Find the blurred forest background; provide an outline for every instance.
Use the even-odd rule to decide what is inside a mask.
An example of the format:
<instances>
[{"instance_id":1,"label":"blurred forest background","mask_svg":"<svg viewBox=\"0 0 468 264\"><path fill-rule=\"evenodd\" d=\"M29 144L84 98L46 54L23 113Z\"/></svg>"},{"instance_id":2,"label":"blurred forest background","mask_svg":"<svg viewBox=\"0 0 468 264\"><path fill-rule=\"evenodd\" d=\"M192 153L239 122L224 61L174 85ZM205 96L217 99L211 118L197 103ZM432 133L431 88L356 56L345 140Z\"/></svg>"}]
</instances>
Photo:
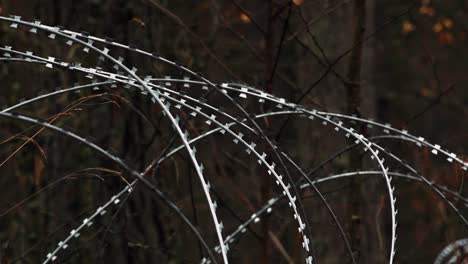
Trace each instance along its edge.
<instances>
[{"instance_id":1,"label":"blurred forest background","mask_svg":"<svg viewBox=\"0 0 468 264\"><path fill-rule=\"evenodd\" d=\"M352 114L391 124L443 146L458 154L466 154L468 149L466 124L468 113L468 0L256 0L191 0L0 0L0 15L18 15L29 21L39 20L48 25L54 25L136 46L182 64L215 82L227 81L246 84L315 109ZM45 131L19 151L14 152L26 139L12 136L24 131L31 125L2 118L0 124L0 263L37 263L87 215L126 185L126 176L114 163L65 137ZM196 239L173 213L143 186L137 186L135 192L124 204L79 237L57 262L86 263L199 263L203 253ZM388 260L390 237L387 196L381 179L362 177L362 181L345 180L319 186L342 222L359 263L384 263ZM467 235L467 229L435 194L421 185L397 181L398 231L396 263L431 263L444 246ZM164 148L159 142L170 139L170 128L155 130L130 108L98 98L81 106L81 110L57 123L89 136L141 170ZM199 149L208 177L213 182L220 204L220 212L226 229L233 230L274 194L279 194L255 167L256 161L245 162L244 154L218 140L209 139ZM233 263L300 263L303 259L297 234L286 209L280 209L251 228L230 251ZM326 127L291 117L284 128L285 117L273 117L261 123L267 134L294 157L303 168L309 170L346 145L347 141L329 132ZM207 208L198 181L183 155L166 162L148 178L165 191L208 238L211 247L216 245ZM50 70L32 65L0 62L0 106L13 104L19 100L56 87L68 87L84 77L56 69ZM342 240L325 208L312 192L304 192L313 238L316 263L351 263ZM466 173L431 154L430 150L388 140L380 143L398 152L426 177L461 193L466 192L464 180ZM79 50L11 28L3 21L0 25L0 44L38 52L48 52L69 61L89 60ZM45 119L61 111L77 99L72 96L61 96L21 109L22 113ZM181 74L124 51L120 54L129 65L137 65L156 77ZM352 155L345 155L323 168L317 177L349 171L357 166L369 166L365 161L356 163ZM120 92L119 96L127 98L157 124L159 115L142 95ZM246 109L258 109L257 104L245 104ZM22 204L17 203L38 192ZM199 130L195 123L190 130Z\"/></svg>"}]
</instances>

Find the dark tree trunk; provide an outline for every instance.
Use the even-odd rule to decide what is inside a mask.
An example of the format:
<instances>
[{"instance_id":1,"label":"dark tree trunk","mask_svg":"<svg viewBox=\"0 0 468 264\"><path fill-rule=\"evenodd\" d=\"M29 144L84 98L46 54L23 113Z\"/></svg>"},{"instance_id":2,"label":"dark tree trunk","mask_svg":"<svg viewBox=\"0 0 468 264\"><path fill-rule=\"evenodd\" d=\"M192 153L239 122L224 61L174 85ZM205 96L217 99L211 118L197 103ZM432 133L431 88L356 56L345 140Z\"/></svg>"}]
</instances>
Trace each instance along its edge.
<instances>
[{"instance_id":1,"label":"dark tree trunk","mask_svg":"<svg viewBox=\"0 0 468 264\"><path fill-rule=\"evenodd\" d=\"M347 108L347 112L361 117L361 76L363 48L362 42L366 28L366 0L355 0L353 3L353 14L352 16L353 36L351 56L347 73L348 82L346 86L348 99ZM350 228L351 244L356 260L359 264L362 250L361 244L362 234L362 227L361 223L362 219L362 206L361 202L362 198L362 183L360 178L352 178L350 191L350 209L351 223ZM362 158L355 152L350 155L350 170L359 170L362 165ZM363 128L358 128L359 133L364 133Z\"/></svg>"}]
</instances>

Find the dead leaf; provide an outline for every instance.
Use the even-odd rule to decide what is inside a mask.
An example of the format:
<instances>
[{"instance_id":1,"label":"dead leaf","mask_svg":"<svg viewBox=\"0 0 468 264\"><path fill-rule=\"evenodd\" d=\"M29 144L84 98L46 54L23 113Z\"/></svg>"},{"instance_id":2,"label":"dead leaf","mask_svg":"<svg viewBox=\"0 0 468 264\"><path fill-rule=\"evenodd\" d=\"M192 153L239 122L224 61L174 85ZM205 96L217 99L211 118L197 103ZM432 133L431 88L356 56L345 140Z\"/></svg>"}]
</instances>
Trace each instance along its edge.
<instances>
[{"instance_id":1,"label":"dead leaf","mask_svg":"<svg viewBox=\"0 0 468 264\"><path fill-rule=\"evenodd\" d=\"M403 33L407 34L413 31L414 31L415 27L414 24L413 24L409 21L404 21L402 27L402 29Z\"/></svg>"},{"instance_id":2,"label":"dead leaf","mask_svg":"<svg viewBox=\"0 0 468 264\"><path fill-rule=\"evenodd\" d=\"M453 21L450 19L446 18L442 20L442 22L445 28L449 29L453 27Z\"/></svg>"},{"instance_id":3,"label":"dead leaf","mask_svg":"<svg viewBox=\"0 0 468 264\"><path fill-rule=\"evenodd\" d=\"M246 24L249 23L250 23L250 19L249 16L245 15L247 14L241 13L240 18L242 22Z\"/></svg>"},{"instance_id":4,"label":"dead leaf","mask_svg":"<svg viewBox=\"0 0 468 264\"><path fill-rule=\"evenodd\" d=\"M434 32L437 33L441 32L443 28L442 24L439 22L438 22L434 24L433 29Z\"/></svg>"}]
</instances>

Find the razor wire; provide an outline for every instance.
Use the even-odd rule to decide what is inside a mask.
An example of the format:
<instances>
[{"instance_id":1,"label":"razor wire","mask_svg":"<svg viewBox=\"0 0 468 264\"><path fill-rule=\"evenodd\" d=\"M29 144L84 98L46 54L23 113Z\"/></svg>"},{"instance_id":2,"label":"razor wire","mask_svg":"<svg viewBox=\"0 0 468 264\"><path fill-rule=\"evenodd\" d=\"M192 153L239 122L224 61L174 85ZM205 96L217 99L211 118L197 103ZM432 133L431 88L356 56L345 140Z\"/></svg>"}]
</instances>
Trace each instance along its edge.
<instances>
[{"instance_id":1,"label":"razor wire","mask_svg":"<svg viewBox=\"0 0 468 264\"><path fill-rule=\"evenodd\" d=\"M224 125L215 119L215 116L206 114L202 112L200 107L192 107L185 102L179 101L178 103L188 108L192 111L192 116L201 115L208 119L206 123L210 125L212 123L222 128L223 131L226 131L234 137L234 143L238 144L239 142L246 147L247 154L253 153L258 159L259 164L264 164L268 170L268 173L276 178L277 185L281 187L283 191L288 197L290 201L290 205L294 212L294 217L298 223L298 228L302 234L305 228L305 224L298 212L295 204L297 199L296 196L291 195L289 190L291 186L283 181L283 177L276 172L274 163L271 164L267 163L267 156L265 152L260 154L255 148L256 144L254 143L248 143L243 137L245 136L241 133L238 134L234 132L226 125ZM40 60L41 58L28 52L24 53L8 48L8 52L30 57L36 60ZM304 234L303 241L303 247L309 252L309 240ZM93 70L87 70L74 65L72 69L81 70L87 73L93 73ZM161 96L169 100L174 100L162 92ZM165 103L167 109L170 109L170 102ZM55 61L50 64L63 65ZM99 72L95 72L96 75L103 74ZM220 254L220 247L216 249ZM312 258L308 258L307 262L310 262ZM114 81L120 80L114 77ZM196 152L195 147L192 152ZM216 202L213 207L217 207ZM111 76L107 77L112 80ZM181 108L176 106L175 106L175 108ZM0 50L4 50L1 47ZM121 75L120 78L124 78ZM52 258L54 255L50 255Z\"/></svg>"},{"instance_id":2,"label":"razor wire","mask_svg":"<svg viewBox=\"0 0 468 264\"><path fill-rule=\"evenodd\" d=\"M302 236L302 245L306 253L305 263L312 263L313 259L310 250L310 230L306 235L307 217L302 205L299 190L320 182L321 179L311 180L294 162L291 157L282 152L280 148L267 137L254 120L261 117L288 114L299 115L311 120L317 119L324 125L330 124L335 131L342 132L345 138L354 138L355 145L360 145L381 170L374 172L357 172L332 176L323 179L339 179L358 175L375 174L383 176L390 202L391 220L391 241L389 263L394 262L397 226L397 211L392 176L420 181L429 186L456 211L467 225L465 218L443 193L455 193L428 180L399 158L365 136L359 133L351 126L347 126L345 122L366 124L368 128L379 127L390 138L406 141L430 148L434 155L441 153L449 163L456 162L463 170L467 170L468 163L452 152L442 149L440 145L430 143L423 138L414 136L403 130L393 128L388 124L382 124L374 121L347 115L307 109L302 106L287 102L286 100L245 85L229 83L214 84L198 74L176 63L155 54L146 52L131 46L120 44L108 39L97 38L88 34L75 32L58 27L47 26L38 21L27 22L16 16L8 18L0 16L0 21L9 22L11 28L16 29L20 25L30 27L30 32L35 34L40 30L48 32L50 39L63 38L67 45L80 44L86 53L93 51L97 53L101 61L110 60L115 70L122 69L125 73L109 72L99 67L85 67L78 63L65 62L53 57L42 57L29 51L22 52L9 46L0 47L3 54L0 61L23 62L43 64L48 69L55 67L85 74L89 79L103 79L91 83L62 89L22 101L15 105L2 109L0 115L40 125L76 139L107 156L126 169L137 178L114 196L81 224L77 229L73 229L68 237L59 243L57 248L47 255L44 263L56 260L58 251L67 248L67 243L74 237L78 237L81 230L92 223L92 219L102 215L106 208L119 203L122 196L126 194L139 179L151 188L157 190L151 183L145 181L141 173L135 172L118 157L110 156L105 150L67 130L41 121L32 117L9 113L15 109L33 102L56 95L88 89L99 90L100 86L121 84L128 89L133 87L149 97L153 104L157 104L171 123L182 144L172 149L155 163L157 164L182 149L186 150L203 187L203 191L208 203L219 245L214 249L222 256L224 263L228 263L229 244L233 242L237 235L245 232L248 224L260 222L260 215L265 212L270 213L273 205L281 198L274 197L258 211L252 214L249 220L240 225L229 236L223 236L224 227L216 212L217 204L210 194L210 184L203 175L203 166L196 157L196 148L192 146L196 141L219 132L223 135L227 133L235 144L240 144L249 155L253 155L274 179L287 199ZM181 79L169 77L155 78L151 76L141 77L136 73L138 69L125 66L122 58L116 58L110 55L110 49L105 47L101 50L92 44L99 43L135 52L170 65L198 79L185 78ZM188 88L200 86L204 91L215 90L222 94L241 111L243 115L236 117L200 98L193 97L171 88L172 83L179 83ZM215 128L197 137L190 137L190 133L184 129L180 116L170 111L175 108L179 111L187 111L190 118L200 117L206 124ZM280 111L265 113L248 113L235 100L252 98L261 103L269 102L275 104ZM408 169L416 177L393 172L385 165L383 155L389 156ZM294 182L289 174L284 161L293 165L308 183ZM271 157L264 151L256 149L260 142L266 143L272 153ZM249 131L249 136L236 131L236 124ZM202 264L216 260L211 255L209 259L203 258ZM219 116L228 119L228 123L221 122ZM277 170L275 162L268 162L276 159L280 166ZM285 182L281 169L287 177ZM179 215L184 216L177 207ZM457 195L465 201L463 196Z\"/></svg>"}]
</instances>

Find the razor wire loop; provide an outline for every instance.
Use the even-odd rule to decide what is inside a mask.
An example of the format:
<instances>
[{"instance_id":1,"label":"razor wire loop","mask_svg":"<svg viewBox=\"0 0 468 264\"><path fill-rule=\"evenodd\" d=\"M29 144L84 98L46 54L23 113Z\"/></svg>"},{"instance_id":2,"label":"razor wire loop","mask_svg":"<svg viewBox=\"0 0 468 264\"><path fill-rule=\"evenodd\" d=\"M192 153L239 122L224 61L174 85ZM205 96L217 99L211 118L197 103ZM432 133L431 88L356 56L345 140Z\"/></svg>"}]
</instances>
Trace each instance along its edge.
<instances>
[{"instance_id":1,"label":"razor wire loop","mask_svg":"<svg viewBox=\"0 0 468 264\"><path fill-rule=\"evenodd\" d=\"M102 52L92 46L93 42L100 42L109 45L115 46L143 54L145 55L174 66L205 81L209 85L216 89L218 87L199 74L173 62L154 54L149 53L130 46L126 46L107 39L104 40L99 38L93 37L86 34L79 33L63 29L59 27L53 27L43 26L38 23L32 24L28 22L21 21L20 17L14 16L13 19L15 20L16 28L18 23L33 27L42 27L50 31L58 31L62 37L68 38L67 44L72 45L74 40L75 40L83 45L83 41L75 39L79 36L88 39L88 45L86 48L85 52L89 52L89 47L101 54L100 59L103 60L103 55L109 57L108 55L109 49L105 48ZM230 97L226 96L230 101L244 113L248 120L254 124L279 160L285 171L290 181L293 182L280 156L275 149L273 145L253 119L251 119L246 111ZM304 215L306 215L300 200L298 202ZM56 33L52 33L48 38L55 39ZM293 184L293 188L297 196L297 190ZM135 74L136 68L132 68L132 72ZM3 17L6 21L10 20ZM120 63L122 60L118 59ZM0 20L2 20L1 15ZM115 67L119 65L116 64Z\"/></svg>"},{"instance_id":2,"label":"razor wire loop","mask_svg":"<svg viewBox=\"0 0 468 264\"><path fill-rule=\"evenodd\" d=\"M363 136L355 134L352 129L347 129L340 125L342 124L338 124L334 124L336 128L340 127L347 132L347 138L350 134L357 139L355 143L360 142L366 145L366 149L370 149L372 153L371 157L375 157L380 166L383 170L383 174L386 180L387 186L389 190L389 194L391 202L392 216L392 249L390 259L391 264L393 260L394 250L394 242L396 239L395 231L396 233L396 224L395 220L396 212L394 202L395 204L395 200L393 197L393 190L390 184L391 179L384 173L386 169L383 165L383 160L380 160L376 153L372 149L369 144L367 146ZM334 123L333 121L326 117L324 118L316 115L318 118L323 119L323 124L330 123ZM308 239L304 235L303 244L308 252ZM285 105L286 103L284 99L277 100L279 106ZM299 225L299 230L302 231L302 222L300 218L297 218ZM95 71L91 71L92 74L97 74ZM271 101L275 101L275 100L270 98ZM28 56L32 56L31 54L27 54ZM312 117L313 115L316 113L312 113ZM297 210L295 217L296 219Z\"/></svg>"},{"instance_id":3,"label":"razor wire loop","mask_svg":"<svg viewBox=\"0 0 468 264\"><path fill-rule=\"evenodd\" d=\"M212 83L207 79L185 67L176 63L166 59L156 54L146 52L135 47L123 45L124 44L117 43L111 40L98 38L97 37L89 36L89 34L83 34L59 28L58 29L72 36L72 38L76 38L78 36L88 39L88 43L98 42L102 43L106 45L110 45L126 49L130 51L149 56L159 61L164 62L192 75L206 82L210 86L216 90L220 90L216 85ZM285 171L287 177L290 182L294 183L286 167L279 154L276 150L274 145L264 133L259 126L239 104L234 101L231 97L226 94L222 93L232 103L240 110L255 127L259 132L268 145L271 149ZM306 214L301 201L298 200L299 205L304 216ZM299 195L295 185L292 185L294 191L296 195ZM71 45L73 41L69 40L66 44ZM16 19L20 21L20 17L15 17ZM29 23L28 26L36 26ZM103 51L108 52L107 47ZM55 39L55 36L51 39ZM310 229L309 234L310 236Z\"/></svg>"},{"instance_id":4,"label":"razor wire loop","mask_svg":"<svg viewBox=\"0 0 468 264\"><path fill-rule=\"evenodd\" d=\"M225 241L231 241L235 238L233 236L235 235L231 235L225 239L227 240ZM257 219L257 222L259 218L251 218L253 222L253 219ZM254 213L258 216L261 215L257 212L258 213ZM168 153L168 156L172 154L171 152L169 155ZM251 222L250 220L249 223ZM421 179L420 181L422 181Z\"/></svg>"},{"instance_id":5,"label":"razor wire loop","mask_svg":"<svg viewBox=\"0 0 468 264\"><path fill-rule=\"evenodd\" d=\"M170 153L169 155L168 153L168 156L172 154L174 153ZM291 113L289 112L288 112L289 114ZM267 113L270 114L272 113ZM275 112L274 114L276 114ZM283 114L282 112L281 114ZM178 149L180 149L179 147ZM283 112L284 112L284 111L283 110ZM176 150L177 150L177 149L176 148Z\"/></svg>"},{"instance_id":6,"label":"razor wire loop","mask_svg":"<svg viewBox=\"0 0 468 264\"><path fill-rule=\"evenodd\" d=\"M116 43L112 41L95 38L94 40L123 48L153 57L156 59L167 62L173 65L202 79L205 79L199 75L200 74L195 73L184 67L175 63L169 61L159 56L145 52L141 50L136 49L136 48ZM443 153L449 155L448 161L451 162L455 159L459 162L462 160L456 158L458 157L453 153ZM66 31L73 36L81 35L85 37L89 37L90 36L70 31ZM438 145L434 145L433 148L432 153L437 154L439 148L441 147ZM463 169L467 170L466 169L466 163L463 163ZM244 87L240 90L247 91L248 89ZM240 97L245 97L246 95L241 93ZM273 147L273 150L278 157L278 155ZM269 141L266 137L265 138L266 141ZM283 101L284 103L284 99L279 99ZM283 164L282 160L279 161ZM407 133L404 130L403 133ZM257 127L257 125L253 122ZM389 125L385 125L386 127Z\"/></svg>"},{"instance_id":7,"label":"razor wire loop","mask_svg":"<svg viewBox=\"0 0 468 264\"><path fill-rule=\"evenodd\" d=\"M124 193L125 192L120 192L120 193L116 195L118 196ZM110 204L111 204L112 201L110 201L110 202L106 204L106 206ZM77 87L80 88L86 88L84 87ZM256 218L257 220L255 221L259 221L258 218ZM11 109L15 107L13 107L8 108ZM110 200L112 200L116 197L114 197ZM71 235L70 238L74 236L72 235ZM132 184L133 185L135 182L132 183ZM95 216L90 217L92 218ZM52 256L55 254L50 255ZM66 89L69 90L71 89ZM55 92L54 94L56 94ZM88 219L87 217L86 219ZM80 228L81 230L81 227ZM67 240L68 242L68 239Z\"/></svg>"},{"instance_id":8,"label":"razor wire loop","mask_svg":"<svg viewBox=\"0 0 468 264\"><path fill-rule=\"evenodd\" d=\"M350 135L356 138L356 143L358 141L366 146L364 150L370 149L372 153L371 158L376 157L378 163L381 168L387 183L387 187L391 189L391 178L386 175L386 171L389 171L383 165L383 158L381 161L377 155L378 151L374 153L371 147L373 144L363 137L363 136L353 132L352 128L347 130L347 138ZM335 126L335 130L344 129L340 120L338 124L331 120L330 116L335 117L335 120L337 114L322 112L318 112L319 116L314 109L314 112L310 117L314 116L322 120L324 124L331 123ZM396 211L394 211L394 200L392 197L394 190L389 190L389 194L393 202L391 202L392 212L392 231L393 235L392 242L392 249L390 258L390 262L392 262L394 254L394 248L393 246L396 239L395 233L396 229L396 223L394 220L394 216L396 215ZM285 99L278 99L270 95L269 99L276 99L277 103L279 100L278 107L281 108L284 104L288 107L297 107L305 113L311 114L310 111L307 111L293 104L285 104ZM441 150L441 152L448 156L447 160L451 162L455 160L459 163L462 164L464 169L466 170L466 164L462 161L453 153L449 153L445 151ZM440 149L440 145L431 145L418 138L417 142L427 145L433 148L431 152L437 154ZM369 124L378 124L377 126L383 126L374 122L362 119L363 120L356 120L362 122L366 122ZM338 117L344 118L353 119L353 117L342 115ZM250 89L245 88L241 88L241 92L246 92ZM241 93L239 97L246 98L246 93ZM399 130L393 129L394 132L400 133ZM53 57L52 59L49 58L49 62L53 62ZM387 125L384 125L385 129L388 131ZM259 101L266 100L261 98L260 98ZM407 134L407 132L403 131L401 133ZM246 115L248 119L250 119L249 115ZM325 118L319 114L323 115L325 114ZM45 66L49 65L50 67L50 63ZM134 72L132 68L133 74Z\"/></svg>"},{"instance_id":9,"label":"razor wire loop","mask_svg":"<svg viewBox=\"0 0 468 264\"><path fill-rule=\"evenodd\" d=\"M224 125L220 123L215 119L213 117L206 114L201 111L201 108L196 108L192 107L185 103L179 102L184 106L205 117L212 122L223 129L223 131L227 131L235 137L234 141L236 144L240 142L247 147L247 151L256 155L259 160L259 163L263 163L266 167L268 169L268 173L273 175L276 179L277 184L282 188L284 193L287 193L290 200L290 207L292 207L294 212L294 217L298 223L300 232L303 233L305 226L295 206L296 196L292 196L289 191L290 185L288 184L286 185L282 180L282 176L277 173L274 169L275 166L274 163L268 164L266 160L267 158L265 153L261 154L255 150L255 145L251 143L249 144L244 140L242 134L237 134L229 129L229 127ZM309 250L308 243L309 239L303 235L303 246L308 252ZM169 100L175 100L162 93L161 96ZM28 56L34 56L34 59L40 59L32 54L25 54ZM92 71L96 75L100 73ZM216 251L220 252L219 247ZM73 68L78 69L77 66ZM12 51L16 53L18 51ZM117 82L117 79L113 80Z\"/></svg>"},{"instance_id":10,"label":"razor wire loop","mask_svg":"<svg viewBox=\"0 0 468 264\"><path fill-rule=\"evenodd\" d=\"M468 252L468 238L463 238L465 239L460 239L448 245L440 252L435 261L434 264L451 264L462 263L459 261L466 261L466 255Z\"/></svg>"},{"instance_id":11,"label":"razor wire loop","mask_svg":"<svg viewBox=\"0 0 468 264\"><path fill-rule=\"evenodd\" d=\"M290 207L293 208L294 214L293 214L298 223L299 228L298 229L301 234L302 232L303 247L307 253L310 251L309 246L309 238L304 234L305 224L300 216L295 203L297 198L290 193L289 188L291 188L291 184L286 184L282 179L283 176L279 175L275 170L275 163L270 164L266 161L267 159L266 153L261 154L255 150L255 144L249 143L243 139L243 134L237 134L229 129L229 127L224 125L216 120L212 115L208 115L201 111L201 108L191 106L186 103L179 101L178 103L190 109L196 113L206 117L209 121L214 123L218 126L222 128L223 131L227 131L235 138L234 141L237 145L238 142L247 147L248 154L253 153L257 156L259 163L262 163L266 166L268 174L272 174L276 179L276 184L283 189L283 193L286 193L290 201ZM106 77L102 73L91 69L86 70L79 66L74 66L69 69L81 70L86 73L87 72L97 76ZM31 57L36 60L41 60L41 58L30 53L24 53L9 49L12 53L16 53L25 56ZM115 82L122 81L122 79L118 79L117 76L108 76L107 79ZM159 93L159 95L168 100L177 101L164 93ZM308 255L305 261L309 263L313 260ZM134 86L135 84L130 81L124 83ZM56 62L51 62L61 66L67 66ZM221 253L219 247L215 250L219 253ZM169 104L165 105L169 108ZM114 73L109 75L115 75ZM120 78L124 78L122 75Z\"/></svg>"}]
</instances>

